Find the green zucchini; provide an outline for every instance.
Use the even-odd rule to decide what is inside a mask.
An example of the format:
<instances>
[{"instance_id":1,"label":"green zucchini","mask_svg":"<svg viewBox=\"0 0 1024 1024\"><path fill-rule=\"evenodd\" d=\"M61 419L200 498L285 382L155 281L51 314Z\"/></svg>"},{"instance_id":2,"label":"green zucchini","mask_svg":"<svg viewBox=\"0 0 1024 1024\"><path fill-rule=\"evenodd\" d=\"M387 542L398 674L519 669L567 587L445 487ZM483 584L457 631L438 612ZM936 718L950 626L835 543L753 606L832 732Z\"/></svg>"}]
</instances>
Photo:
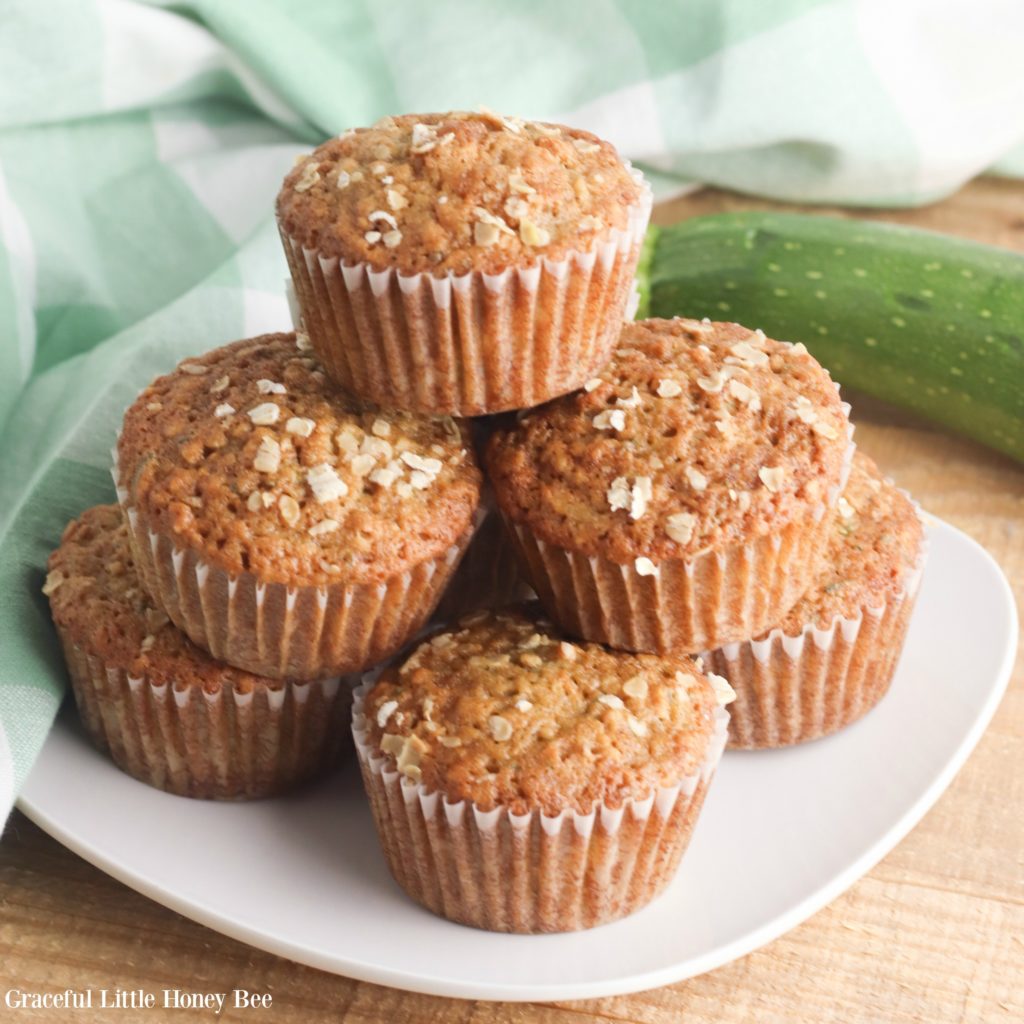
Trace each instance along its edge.
<instances>
[{"instance_id":1,"label":"green zucchini","mask_svg":"<svg viewBox=\"0 0 1024 1024\"><path fill-rule=\"evenodd\" d=\"M640 316L683 316L737 321L781 339L803 342L840 383L911 409L1024 462L1024 256L1005 250L895 225L811 215L753 212L697 217L667 228L650 228L640 269Z\"/></svg>"}]
</instances>

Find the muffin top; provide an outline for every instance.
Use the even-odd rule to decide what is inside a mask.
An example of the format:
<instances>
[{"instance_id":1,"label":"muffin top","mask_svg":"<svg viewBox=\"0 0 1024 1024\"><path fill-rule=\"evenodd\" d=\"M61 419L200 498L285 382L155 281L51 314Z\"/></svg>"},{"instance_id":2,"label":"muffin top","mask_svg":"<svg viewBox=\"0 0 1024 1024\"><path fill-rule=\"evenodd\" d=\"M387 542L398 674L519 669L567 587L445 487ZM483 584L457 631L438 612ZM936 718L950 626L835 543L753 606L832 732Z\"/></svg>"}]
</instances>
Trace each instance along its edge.
<instances>
[{"instance_id":1,"label":"muffin top","mask_svg":"<svg viewBox=\"0 0 1024 1024\"><path fill-rule=\"evenodd\" d=\"M536 263L540 257L559 260L571 252L588 250L611 229L628 227L628 208L646 200L647 189L639 175L622 162L613 146L582 130L483 113L454 112L386 117L369 128L354 129L319 146L287 175L277 200L277 214L284 233L309 248L350 265L362 261L379 270L393 267L406 274L425 272L463 274L473 269L495 274L507 267Z\"/></svg>"},{"instance_id":2,"label":"muffin top","mask_svg":"<svg viewBox=\"0 0 1024 1024\"><path fill-rule=\"evenodd\" d=\"M717 549L805 516L838 485L848 444L846 416L830 376L801 344L778 342L736 324L654 319L628 324L610 364L582 390L527 413L515 428L494 435L486 456L497 499L505 514L550 543L652 572L662 559L690 558L707 549Z\"/></svg>"},{"instance_id":3,"label":"muffin top","mask_svg":"<svg viewBox=\"0 0 1024 1024\"><path fill-rule=\"evenodd\" d=\"M797 636L808 623L827 629L837 616L853 618L866 607L876 608L899 597L920 560L923 549L924 531L922 520L910 499L882 476L876 464L866 455L855 452L849 479L837 507L826 556L816 581L779 624L785 635Z\"/></svg>"},{"instance_id":4,"label":"muffin top","mask_svg":"<svg viewBox=\"0 0 1024 1024\"><path fill-rule=\"evenodd\" d=\"M587 814L598 801L617 808L628 798L643 799L659 786L672 785L700 769L708 754L716 724L716 708L734 695L722 678L702 675L695 662L684 656L658 656L613 651L598 644L566 642L529 606L466 616L454 631L441 632L421 644L402 665L389 667L367 693L364 704L365 726L371 746L392 758L400 772L453 802L469 800L485 811L503 805L520 814L539 809L550 815L565 809Z\"/></svg>"},{"instance_id":5,"label":"muffin top","mask_svg":"<svg viewBox=\"0 0 1024 1024\"><path fill-rule=\"evenodd\" d=\"M313 356L303 335L288 333L246 339L186 361L147 387L127 412L118 445L119 483L149 528L170 535L178 546L195 549L205 560L234 575L247 570L263 581L303 585L376 582L443 552L470 527L482 485L467 433L454 420L380 411L333 386Z\"/></svg>"},{"instance_id":6,"label":"muffin top","mask_svg":"<svg viewBox=\"0 0 1024 1024\"><path fill-rule=\"evenodd\" d=\"M179 690L194 687L214 692L226 685L242 693L258 688L281 689L287 682L254 675L219 662L187 639L149 599L139 580L133 560L124 516L117 504L91 507L65 528L59 548L51 554L43 593L48 596L55 625L76 645L108 666L159 685L169 683Z\"/></svg>"}]
</instances>

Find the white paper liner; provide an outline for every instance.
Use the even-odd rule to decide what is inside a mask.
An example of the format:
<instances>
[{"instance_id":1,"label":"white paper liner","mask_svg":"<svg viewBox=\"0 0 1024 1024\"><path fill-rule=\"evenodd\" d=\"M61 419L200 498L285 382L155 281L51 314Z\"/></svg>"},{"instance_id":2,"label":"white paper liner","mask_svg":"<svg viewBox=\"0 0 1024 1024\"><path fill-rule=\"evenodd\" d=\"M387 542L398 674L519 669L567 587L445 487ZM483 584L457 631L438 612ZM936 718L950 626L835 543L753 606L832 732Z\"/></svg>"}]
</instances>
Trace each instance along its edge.
<instances>
[{"instance_id":1,"label":"white paper liner","mask_svg":"<svg viewBox=\"0 0 1024 1024\"><path fill-rule=\"evenodd\" d=\"M926 534L922 533L922 545L914 566L906 574L900 591L893 599L862 607L854 617L836 615L826 630L811 622L791 636L777 626L759 639L732 643L702 654L705 668L725 677L737 693L731 711L729 746L746 749L771 748L794 744L826 736L856 721L883 698L896 672L927 558Z\"/></svg>"},{"instance_id":2,"label":"white paper liner","mask_svg":"<svg viewBox=\"0 0 1024 1024\"><path fill-rule=\"evenodd\" d=\"M522 524L507 521L527 576L552 619L570 634L630 651L694 653L761 632L782 617L810 585L828 536L824 506L808 520L790 523L774 532L722 551L701 553L691 560L673 559L661 562L655 575L640 575L634 563L622 564L545 543Z\"/></svg>"},{"instance_id":3,"label":"white paper liner","mask_svg":"<svg viewBox=\"0 0 1024 1024\"><path fill-rule=\"evenodd\" d=\"M468 529L437 558L423 560L404 572L378 583L301 586L263 582L247 571L234 576L200 558L196 551L179 549L169 537L148 529L121 483L117 445L112 448L112 473L118 500L127 520L129 541L139 577L149 597L184 634L218 660L268 678L307 680L359 672L397 652L429 620L481 522L485 511L476 509Z\"/></svg>"},{"instance_id":4,"label":"white paper liner","mask_svg":"<svg viewBox=\"0 0 1024 1024\"><path fill-rule=\"evenodd\" d=\"M652 192L638 171L630 169L643 190L641 202L629 208L626 229L610 229L592 248L555 261L540 256L532 266L506 269L497 275L474 271L462 275L400 274L390 269L375 271L366 263L345 264L336 257L325 257L280 231L303 323L317 354L332 377L351 392L384 406L427 413L473 416L533 406L581 386L607 363L626 317L634 275L651 210Z\"/></svg>"},{"instance_id":5,"label":"white paper liner","mask_svg":"<svg viewBox=\"0 0 1024 1024\"><path fill-rule=\"evenodd\" d=\"M628 800L618 809L599 803L587 815L566 810L552 817L540 811L517 815L505 806L486 811L466 801L453 803L394 771L389 759L369 745L362 706L368 683L355 690L352 729L363 778L383 850L394 878L412 899L449 920L493 931L528 933L572 931L603 924L635 912L656 896L673 877L689 839L726 740L729 715L723 708L716 709L715 733L700 771L639 800Z\"/></svg>"},{"instance_id":6,"label":"white paper liner","mask_svg":"<svg viewBox=\"0 0 1024 1024\"><path fill-rule=\"evenodd\" d=\"M779 621L811 585L828 540L831 514L847 481L855 449L849 403L841 404L846 420L847 444L838 481L827 488L824 500L808 508L807 516L766 534L722 550L701 552L689 559L667 559L654 566L653 574L640 575L635 561L625 564L561 547L538 538L527 525L505 517L505 524L526 577L552 619L566 632L620 649L657 653L696 653L760 634Z\"/></svg>"},{"instance_id":7,"label":"white paper liner","mask_svg":"<svg viewBox=\"0 0 1024 1024\"><path fill-rule=\"evenodd\" d=\"M223 662L269 678L314 679L360 671L398 651L429 619L468 546L479 521L478 513L465 533L439 557L422 561L404 572L378 583L301 586L262 582L248 571L235 576L201 559L195 551L177 548L171 539L148 528L119 483L115 454L114 476L119 501L127 519L133 556L142 583L151 598L192 641Z\"/></svg>"},{"instance_id":8,"label":"white paper liner","mask_svg":"<svg viewBox=\"0 0 1024 1024\"><path fill-rule=\"evenodd\" d=\"M80 716L93 742L110 755L119 768L138 780L176 795L219 800L255 799L283 792L330 769L347 740L345 725L349 715L351 680L335 678L311 682L283 682L279 688L257 687L241 693L228 683L212 691L134 676L106 664L62 635L61 639Z\"/></svg>"},{"instance_id":9,"label":"white paper liner","mask_svg":"<svg viewBox=\"0 0 1024 1024\"><path fill-rule=\"evenodd\" d=\"M262 583L250 572L234 577L202 560L194 551L177 549L167 537L145 528L134 509L128 509L133 551L146 589L177 627L216 658L257 674L275 678L307 679L359 671L397 651L429 618L471 537L472 528L438 558L428 559L380 583L292 587L282 583Z\"/></svg>"}]
</instances>

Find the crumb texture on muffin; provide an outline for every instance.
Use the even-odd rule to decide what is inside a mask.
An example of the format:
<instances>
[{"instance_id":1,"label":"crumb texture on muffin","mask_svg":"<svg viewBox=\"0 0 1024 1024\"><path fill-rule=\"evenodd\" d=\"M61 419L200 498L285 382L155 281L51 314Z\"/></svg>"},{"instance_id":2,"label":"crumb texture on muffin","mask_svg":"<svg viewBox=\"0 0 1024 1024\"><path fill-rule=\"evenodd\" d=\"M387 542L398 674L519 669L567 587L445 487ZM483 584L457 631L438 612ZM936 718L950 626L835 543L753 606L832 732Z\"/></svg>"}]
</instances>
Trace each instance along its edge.
<instances>
[{"instance_id":1,"label":"crumb texture on muffin","mask_svg":"<svg viewBox=\"0 0 1024 1024\"><path fill-rule=\"evenodd\" d=\"M259 677L219 662L188 640L151 601L138 580L122 511L115 504L91 507L66 527L60 545L50 557L44 593L48 596L55 625L87 654L98 658L109 668L118 669L154 684L173 683L178 690L198 686L211 693L226 685L243 694L259 687L281 688L285 682Z\"/></svg>"},{"instance_id":2,"label":"crumb texture on muffin","mask_svg":"<svg viewBox=\"0 0 1024 1024\"><path fill-rule=\"evenodd\" d=\"M847 485L836 509L828 547L818 576L810 589L788 613L779 626L785 635L798 635L809 623L825 629L838 617L855 618L865 607L878 608L903 596L910 577L919 566L924 540L923 523L912 501L890 482L883 478L876 464L866 455L856 451Z\"/></svg>"},{"instance_id":3,"label":"crumb texture on muffin","mask_svg":"<svg viewBox=\"0 0 1024 1024\"><path fill-rule=\"evenodd\" d=\"M625 563L636 559L690 558L807 518L810 510L821 508L839 484L848 447L847 418L832 379L802 345L776 341L736 324L675 319L642 321L627 325L609 365L580 391L526 413L515 428L497 434L488 446L488 468L501 509L512 522L525 524L539 538L560 547Z\"/></svg>"},{"instance_id":4,"label":"crumb texture on muffin","mask_svg":"<svg viewBox=\"0 0 1024 1024\"><path fill-rule=\"evenodd\" d=\"M126 414L118 446L119 480L125 504L137 510L145 525L231 574L250 572L263 581L303 585L376 582L443 553L468 530L479 500L481 479L465 429L448 417L432 418L376 409L332 385L299 334L274 334L243 340L186 361L147 387Z\"/></svg>"},{"instance_id":5,"label":"crumb texture on muffin","mask_svg":"<svg viewBox=\"0 0 1024 1024\"><path fill-rule=\"evenodd\" d=\"M321 145L288 174L277 199L277 213L282 232L307 248L350 265L361 261L379 270L391 267L408 274L426 272L464 274L474 269L494 274L511 265L563 259L571 252L588 251L612 229L627 230L629 208L646 201L646 187L619 157L612 145L583 130L484 113L453 112L386 117L371 127L351 130Z\"/></svg>"},{"instance_id":6,"label":"crumb texture on muffin","mask_svg":"<svg viewBox=\"0 0 1024 1024\"><path fill-rule=\"evenodd\" d=\"M421 644L403 664L388 668L365 696L364 708L369 744L394 758L398 771L451 801L469 800L485 811L502 805L516 814L538 809L550 815L567 809L588 814L597 803L619 808L628 798L643 799L659 787L670 786L702 769L715 731L716 687L725 681L704 677L693 660L682 656L635 655L563 639L532 610L508 609L497 613L481 612L463 619L458 628L438 634Z\"/></svg>"}]
</instances>

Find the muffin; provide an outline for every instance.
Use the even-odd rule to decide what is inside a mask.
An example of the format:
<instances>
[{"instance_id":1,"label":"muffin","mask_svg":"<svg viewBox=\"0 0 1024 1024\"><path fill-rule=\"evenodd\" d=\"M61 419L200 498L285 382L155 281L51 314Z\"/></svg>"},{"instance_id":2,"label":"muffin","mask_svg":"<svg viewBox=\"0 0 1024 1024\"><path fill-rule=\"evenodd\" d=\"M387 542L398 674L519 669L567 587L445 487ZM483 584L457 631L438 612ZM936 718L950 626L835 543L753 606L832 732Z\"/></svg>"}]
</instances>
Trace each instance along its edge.
<instances>
[{"instance_id":1,"label":"muffin","mask_svg":"<svg viewBox=\"0 0 1024 1024\"><path fill-rule=\"evenodd\" d=\"M279 793L330 768L338 752L351 700L351 686L337 678L314 682L266 679L222 664L191 643L148 598L136 572L124 517L116 504L93 507L67 526L58 549L50 556L44 593L48 596L81 718L93 743L111 756L119 768L136 779L177 795L216 799L250 799Z\"/></svg>"},{"instance_id":2,"label":"muffin","mask_svg":"<svg viewBox=\"0 0 1024 1024\"><path fill-rule=\"evenodd\" d=\"M728 716L721 705L732 697L726 681L703 675L690 658L617 653L598 645L568 643L529 608L479 613L422 643L404 663L386 669L376 682L356 690L353 731L364 780L386 859L397 882L416 902L453 921L495 931L533 933L586 929L627 915L647 904L672 878L689 838L725 740Z\"/></svg>"},{"instance_id":3,"label":"muffin","mask_svg":"<svg viewBox=\"0 0 1024 1024\"><path fill-rule=\"evenodd\" d=\"M508 537L500 515L489 497L485 497L481 512L482 520L469 545L465 555L442 596L434 615L434 620L439 623L449 622L478 610L499 608L512 603L534 597L533 592L522 576L513 546Z\"/></svg>"},{"instance_id":4,"label":"muffin","mask_svg":"<svg viewBox=\"0 0 1024 1024\"><path fill-rule=\"evenodd\" d=\"M576 388L607 362L625 315L651 203L650 189L610 145L585 131L481 112L393 116L325 142L287 174L277 200L277 218L306 333L330 374L346 388L381 405L414 411L469 416L531 406Z\"/></svg>"},{"instance_id":5,"label":"muffin","mask_svg":"<svg viewBox=\"0 0 1024 1024\"><path fill-rule=\"evenodd\" d=\"M488 446L487 463L496 498L518 550L525 573L552 617L569 633L627 650L697 652L754 636L778 622L812 582L831 527L829 511L837 500L851 450L847 412L830 377L801 344L778 342L735 324L673 320L646 320L626 326L612 362L581 391L526 414L514 429L497 433Z\"/></svg>"},{"instance_id":6,"label":"muffin","mask_svg":"<svg viewBox=\"0 0 1024 1024\"><path fill-rule=\"evenodd\" d=\"M134 557L147 592L183 632L221 661L273 678L318 678L360 670L394 653L427 621L473 532L482 481L465 432L454 420L382 412L331 385L311 353L300 350L295 334L274 334L240 341L185 362L146 388L127 412L116 450L118 495L129 519Z\"/></svg>"},{"instance_id":7,"label":"muffin","mask_svg":"<svg viewBox=\"0 0 1024 1024\"><path fill-rule=\"evenodd\" d=\"M494 609L536 597L521 573L514 549L507 535L488 483L485 478L479 514L480 524L455 574L441 599L434 616L435 624L448 623L482 609ZM481 461L487 443L494 432L515 423L515 413L507 413L467 420L473 441L475 454Z\"/></svg>"},{"instance_id":8,"label":"muffin","mask_svg":"<svg viewBox=\"0 0 1024 1024\"><path fill-rule=\"evenodd\" d=\"M705 664L728 679L737 692L730 725L730 744L747 748L777 747L825 736L858 719L880 701L889 688L904 642L924 564L925 536L920 514L910 499L881 476L875 462L859 453L854 456L850 478L832 519L827 551L809 590L774 628L752 641L726 645L704 656Z\"/></svg>"}]
</instances>

